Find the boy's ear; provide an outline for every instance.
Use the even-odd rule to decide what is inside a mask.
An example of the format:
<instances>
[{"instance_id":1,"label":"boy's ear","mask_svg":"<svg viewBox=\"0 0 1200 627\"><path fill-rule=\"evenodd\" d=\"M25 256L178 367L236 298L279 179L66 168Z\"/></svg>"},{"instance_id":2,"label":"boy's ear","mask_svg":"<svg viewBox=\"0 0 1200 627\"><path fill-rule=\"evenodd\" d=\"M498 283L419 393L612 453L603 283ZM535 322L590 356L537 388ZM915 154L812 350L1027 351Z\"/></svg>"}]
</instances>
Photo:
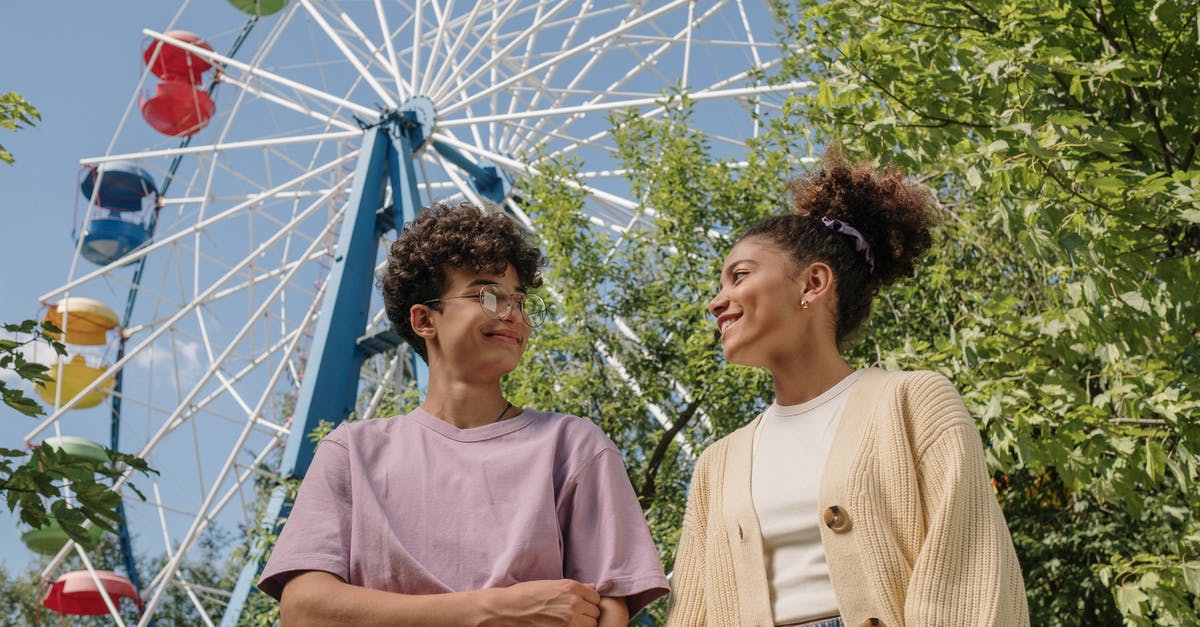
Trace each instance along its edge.
<instances>
[{"instance_id":1,"label":"boy's ear","mask_svg":"<svg viewBox=\"0 0 1200 627\"><path fill-rule=\"evenodd\" d=\"M415 304L410 307L410 324L416 334L422 338L429 339L436 336L436 328L434 325L431 314L431 310L427 305L419 304Z\"/></svg>"}]
</instances>

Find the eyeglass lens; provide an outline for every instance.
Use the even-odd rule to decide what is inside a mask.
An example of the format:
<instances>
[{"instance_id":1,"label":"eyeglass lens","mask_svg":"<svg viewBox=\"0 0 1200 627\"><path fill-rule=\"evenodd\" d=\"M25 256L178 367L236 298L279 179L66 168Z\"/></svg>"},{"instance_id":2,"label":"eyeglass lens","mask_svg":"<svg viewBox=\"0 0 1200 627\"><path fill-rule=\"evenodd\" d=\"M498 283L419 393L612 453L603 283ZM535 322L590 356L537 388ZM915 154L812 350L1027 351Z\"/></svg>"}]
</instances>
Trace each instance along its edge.
<instances>
[{"instance_id":1,"label":"eyeglass lens","mask_svg":"<svg viewBox=\"0 0 1200 627\"><path fill-rule=\"evenodd\" d=\"M536 296L531 297L525 296L515 296L502 286L490 285L482 288L480 292L480 303L485 312L497 318L502 318L510 313L514 305L531 325L535 325L540 322L541 308Z\"/></svg>"}]
</instances>

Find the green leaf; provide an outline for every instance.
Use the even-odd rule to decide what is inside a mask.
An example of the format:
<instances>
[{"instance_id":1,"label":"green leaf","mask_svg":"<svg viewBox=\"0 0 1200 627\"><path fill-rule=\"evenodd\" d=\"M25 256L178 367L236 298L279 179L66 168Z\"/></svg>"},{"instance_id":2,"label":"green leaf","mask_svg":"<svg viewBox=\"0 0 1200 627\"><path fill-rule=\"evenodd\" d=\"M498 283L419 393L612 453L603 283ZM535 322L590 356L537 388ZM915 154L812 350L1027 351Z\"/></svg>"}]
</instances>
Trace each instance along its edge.
<instances>
[{"instance_id":1,"label":"green leaf","mask_svg":"<svg viewBox=\"0 0 1200 627\"><path fill-rule=\"evenodd\" d=\"M1183 576L1187 590L1194 597L1200 598L1200 560L1185 561L1182 565Z\"/></svg>"},{"instance_id":2,"label":"green leaf","mask_svg":"<svg viewBox=\"0 0 1200 627\"><path fill-rule=\"evenodd\" d=\"M1150 599L1143 590L1135 584L1125 584L1118 587L1116 592L1117 604L1124 614L1136 616L1144 616L1143 603Z\"/></svg>"},{"instance_id":3,"label":"green leaf","mask_svg":"<svg viewBox=\"0 0 1200 627\"><path fill-rule=\"evenodd\" d=\"M982 182L981 176L977 168L973 166L966 169L966 178L968 185L972 188L977 189L981 186Z\"/></svg>"}]
</instances>

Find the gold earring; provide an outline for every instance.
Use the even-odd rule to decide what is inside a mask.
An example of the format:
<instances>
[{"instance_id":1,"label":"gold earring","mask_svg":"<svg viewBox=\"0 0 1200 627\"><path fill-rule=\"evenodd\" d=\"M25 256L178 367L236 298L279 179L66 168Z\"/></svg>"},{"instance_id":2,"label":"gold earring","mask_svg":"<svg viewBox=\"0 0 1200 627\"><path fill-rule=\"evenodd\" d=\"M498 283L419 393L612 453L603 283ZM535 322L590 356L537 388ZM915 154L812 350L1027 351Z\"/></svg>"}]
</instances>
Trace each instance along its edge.
<instances>
[{"instance_id":1,"label":"gold earring","mask_svg":"<svg viewBox=\"0 0 1200 627\"><path fill-rule=\"evenodd\" d=\"M808 308L808 304L807 300L802 300L800 304L800 305L802 309L806 309Z\"/></svg>"}]
</instances>

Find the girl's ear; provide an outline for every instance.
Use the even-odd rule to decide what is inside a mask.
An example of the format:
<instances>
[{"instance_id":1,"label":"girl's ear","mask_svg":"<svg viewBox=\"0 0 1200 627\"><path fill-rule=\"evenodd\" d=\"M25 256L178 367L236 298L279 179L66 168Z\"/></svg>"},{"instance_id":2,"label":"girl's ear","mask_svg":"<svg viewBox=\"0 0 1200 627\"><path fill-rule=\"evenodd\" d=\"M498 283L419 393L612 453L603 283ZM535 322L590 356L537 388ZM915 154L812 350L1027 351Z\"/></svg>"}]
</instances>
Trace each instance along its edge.
<instances>
[{"instance_id":1,"label":"girl's ear","mask_svg":"<svg viewBox=\"0 0 1200 627\"><path fill-rule=\"evenodd\" d=\"M410 319L410 324L416 334L421 337L427 340L436 336L436 327L433 322L431 308L423 304L416 304L411 306L409 311Z\"/></svg>"},{"instance_id":2,"label":"girl's ear","mask_svg":"<svg viewBox=\"0 0 1200 627\"><path fill-rule=\"evenodd\" d=\"M804 298L810 305L818 303L832 295L833 275L832 269L828 264L819 261L810 263L805 269L802 277L804 289Z\"/></svg>"}]
</instances>

